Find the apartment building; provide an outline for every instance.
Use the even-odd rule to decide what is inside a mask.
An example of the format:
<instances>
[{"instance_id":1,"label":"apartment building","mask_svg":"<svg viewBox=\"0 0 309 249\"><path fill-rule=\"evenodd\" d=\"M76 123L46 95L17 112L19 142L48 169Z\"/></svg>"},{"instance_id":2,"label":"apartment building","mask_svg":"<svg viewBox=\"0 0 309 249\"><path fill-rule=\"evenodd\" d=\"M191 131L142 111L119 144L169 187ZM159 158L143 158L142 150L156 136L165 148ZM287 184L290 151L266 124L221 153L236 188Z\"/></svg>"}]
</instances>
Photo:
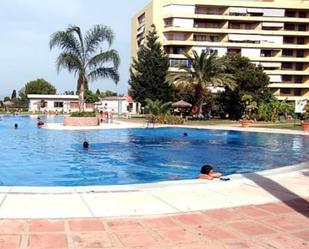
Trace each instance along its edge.
<instances>
[{"instance_id":1,"label":"apartment building","mask_svg":"<svg viewBox=\"0 0 309 249\"><path fill-rule=\"evenodd\" d=\"M156 27L163 46L170 59L170 71L178 71L180 65L191 66L182 53L194 50L200 52L206 49L220 56L230 53L240 54L249 58L253 63L262 65L265 71L269 75L271 84L269 86L277 98L281 100L295 101L301 99L309 99L309 0L153 0L132 18L132 57L135 57L140 46L144 44L146 32L153 23Z\"/></svg>"}]
</instances>

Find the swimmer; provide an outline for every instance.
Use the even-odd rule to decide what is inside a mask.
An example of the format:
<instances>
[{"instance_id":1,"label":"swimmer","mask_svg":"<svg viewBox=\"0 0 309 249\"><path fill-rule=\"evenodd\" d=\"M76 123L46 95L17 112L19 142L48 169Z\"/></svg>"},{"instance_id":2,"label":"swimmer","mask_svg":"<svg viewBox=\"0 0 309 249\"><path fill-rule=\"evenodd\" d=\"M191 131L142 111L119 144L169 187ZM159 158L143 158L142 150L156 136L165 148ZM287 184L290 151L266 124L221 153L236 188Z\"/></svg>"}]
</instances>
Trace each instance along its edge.
<instances>
[{"instance_id":1,"label":"swimmer","mask_svg":"<svg viewBox=\"0 0 309 249\"><path fill-rule=\"evenodd\" d=\"M214 172L213 169L213 167L209 165L205 165L201 168L200 175L199 174L198 179L203 179L212 180L216 178L220 178L222 175L222 174L218 172Z\"/></svg>"},{"instance_id":2,"label":"swimmer","mask_svg":"<svg viewBox=\"0 0 309 249\"><path fill-rule=\"evenodd\" d=\"M84 149L88 149L89 147L89 143L86 141L84 141L83 146Z\"/></svg>"}]
</instances>

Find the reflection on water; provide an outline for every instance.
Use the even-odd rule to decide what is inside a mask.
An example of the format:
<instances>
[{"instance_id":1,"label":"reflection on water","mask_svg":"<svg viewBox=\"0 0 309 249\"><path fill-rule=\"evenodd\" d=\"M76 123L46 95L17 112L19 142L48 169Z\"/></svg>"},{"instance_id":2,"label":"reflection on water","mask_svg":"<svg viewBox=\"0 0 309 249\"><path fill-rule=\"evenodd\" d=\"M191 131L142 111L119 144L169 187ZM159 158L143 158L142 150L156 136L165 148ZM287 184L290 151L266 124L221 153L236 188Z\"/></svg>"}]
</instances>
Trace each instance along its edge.
<instances>
[{"instance_id":1,"label":"reflection on water","mask_svg":"<svg viewBox=\"0 0 309 249\"><path fill-rule=\"evenodd\" d=\"M198 174L201 166L206 163L214 165L216 169L226 174L251 172L308 161L309 136L302 136L226 131L214 131L208 130L163 128L159 129L136 129L85 131L55 131L36 128L36 117L25 117L4 117L0 124L0 181L0 185L56 186L99 185L140 183L182 179L194 179ZM44 121L55 122L61 122L63 117L44 117ZM88 150L82 149L82 144L86 139L91 144ZM19 124L19 129L13 129L14 122ZM187 137L181 136L185 132L189 133Z\"/></svg>"}]
</instances>

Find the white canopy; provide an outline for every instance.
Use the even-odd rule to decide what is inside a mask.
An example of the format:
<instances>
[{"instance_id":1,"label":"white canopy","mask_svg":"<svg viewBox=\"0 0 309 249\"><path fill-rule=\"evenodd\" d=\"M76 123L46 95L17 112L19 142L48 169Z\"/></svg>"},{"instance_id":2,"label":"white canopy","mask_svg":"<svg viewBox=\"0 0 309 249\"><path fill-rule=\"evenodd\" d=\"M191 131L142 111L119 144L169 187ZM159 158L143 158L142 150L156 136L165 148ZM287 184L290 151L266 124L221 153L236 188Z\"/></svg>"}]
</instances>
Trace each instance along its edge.
<instances>
[{"instance_id":1,"label":"white canopy","mask_svg":"<svg viewBox=\"0 0 309 249\"><path fill-rule=\"evenodd\" d=\"M241 13L246 14L247 13L247 9L246 8L234 7L230 7L229 10L230 13Z\"/></svg>"},{"instance_id":2,"label":"white canopy","mask_svg":"<svg viewBox=\"0 0 309 249\"><path fill-rule=\"evenodd\" d=\"M270 22L263 22L262 25L264 27L284 27L284 23L280 23Z\"/></svg>"},{"instance_id":3,"label":"white canopy","mask_svg":"<svg viewBox=\"0 0 309 249\"><path fill-rule=\"evenodd\" d=\"M233 41L259 41L261 40L261 36L259 35L243 35L229 34L228 36L228 40Z\"/></svg>"},{"instance_id":4,"label":"white canopy","mask_svg":"<svg viewBox=\"0 0 309 249\"><path fill-rule=\"evenodd\" d=\"M259 8L247 8L247 12L250 13L263 13L263 9Z\"/></svg>"},{"instance_id":5,"label":"white canopy","mask_svg":"<svg viewBox=\"0 0 309 249\"><path fill-rule=\"evenodd\" d=\"M275 17L279 16L280 17L284 17L285 13L285 10L283 9L263 9L264 15L265 16L270 16Z\"/></svg>"}]
</instances>

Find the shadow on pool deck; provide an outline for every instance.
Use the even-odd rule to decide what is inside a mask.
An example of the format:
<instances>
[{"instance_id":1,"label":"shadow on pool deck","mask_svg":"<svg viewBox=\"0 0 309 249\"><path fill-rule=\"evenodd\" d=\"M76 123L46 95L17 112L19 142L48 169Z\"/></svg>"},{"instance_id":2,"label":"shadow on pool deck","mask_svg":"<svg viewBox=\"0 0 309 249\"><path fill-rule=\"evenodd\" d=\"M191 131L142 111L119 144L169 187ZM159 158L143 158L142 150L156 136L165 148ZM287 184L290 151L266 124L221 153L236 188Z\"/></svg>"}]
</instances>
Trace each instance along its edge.
<instances>
[{"instance_id":1,"label":"shadow on pool deck","mask_svg":"<svg viewBox=\"0 0 309 249\"><path fill-rule=\"evenodd\" d=\"M309 218L309 202L305 199L276 182L264 176L255 173L251 173L251 174L246 175L246 177L271 194L291 208L295 210L295 211L308 218ZM292 197L287 200L283 197L288 195Z\"/></svg>"}]
</instances>

